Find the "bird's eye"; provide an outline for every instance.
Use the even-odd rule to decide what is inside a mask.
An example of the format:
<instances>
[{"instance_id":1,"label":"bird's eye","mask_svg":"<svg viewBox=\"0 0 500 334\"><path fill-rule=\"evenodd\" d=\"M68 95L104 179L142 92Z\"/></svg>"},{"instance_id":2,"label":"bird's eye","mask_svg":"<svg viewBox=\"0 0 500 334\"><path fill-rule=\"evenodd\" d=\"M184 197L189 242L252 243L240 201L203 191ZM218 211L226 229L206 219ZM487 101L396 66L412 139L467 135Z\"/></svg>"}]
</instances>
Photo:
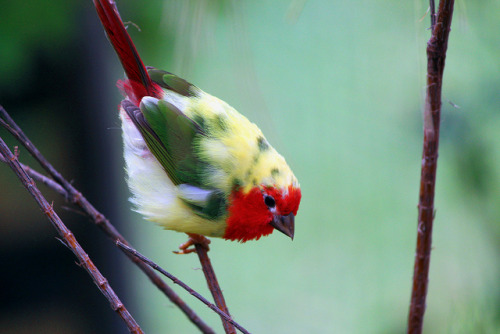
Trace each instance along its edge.
<instances>
[{"instance_id":1,"label":"bird's eye","mask_svg":"<svg viewBox=\"0 0 500 334\"><path fill-rule=\"evenodd\" d=\"M264 197L264 201L266 205L270 208L274 208L276 204L274 199L273 197L269 195L265 195Z\"/></svg>"}]
</instances>

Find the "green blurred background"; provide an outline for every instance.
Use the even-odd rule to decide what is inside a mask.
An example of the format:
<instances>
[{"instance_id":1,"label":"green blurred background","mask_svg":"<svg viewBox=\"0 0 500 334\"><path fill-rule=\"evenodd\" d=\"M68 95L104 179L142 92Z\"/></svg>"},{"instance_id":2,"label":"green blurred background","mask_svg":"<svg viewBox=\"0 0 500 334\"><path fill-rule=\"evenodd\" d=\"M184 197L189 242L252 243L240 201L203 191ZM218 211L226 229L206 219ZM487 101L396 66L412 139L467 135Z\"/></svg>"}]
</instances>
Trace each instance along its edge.
<instances>
[{"instance_id":1,"label":"green blurred background","mask_svg":"<svg viewBox=\"0 0 500 334\"><path fill-rule=\"evenodd\" d=\"M148 1L124 0L117 2L124 21L132 21L142 29L128 28L146 64L173 72L226 101L259 125L274 146L284 155L301 183L303 198L296 222L296 237L293 242L278 234L244 244L213 239L210 255L233 317L253 333L400 333L405 332L413 269L422 142L422 119L429 20L426 1L361 1L291 0L269 1L206 0ZM197 258L171 254L186 237L179 233L165 231L130 212L124 177L117 106L121 98L114 84L124 73L105 38L91 1L36 0L14 1L0 0L0 101L59 170L105 214L139 250L203 294L209 296ZM500 333L500 66L499 1L489 0L478 2L456 2L444 78L440 157L437 180L436 210L425 333ZM127 331L83 270L75 265L73 255L54 239L55 233L7 166L0 164L0 242L1 292L0 327L4 333L121 333ZM147 333L197 333L195 328L93 225L65 205L56 194L40 186L60 214ZM175 286L177 292L218 332L222 331L218 316ZM23 148L20 160L33 164ZM0 135L15 144L2 128Z\"/></svg>"}]
</instances>

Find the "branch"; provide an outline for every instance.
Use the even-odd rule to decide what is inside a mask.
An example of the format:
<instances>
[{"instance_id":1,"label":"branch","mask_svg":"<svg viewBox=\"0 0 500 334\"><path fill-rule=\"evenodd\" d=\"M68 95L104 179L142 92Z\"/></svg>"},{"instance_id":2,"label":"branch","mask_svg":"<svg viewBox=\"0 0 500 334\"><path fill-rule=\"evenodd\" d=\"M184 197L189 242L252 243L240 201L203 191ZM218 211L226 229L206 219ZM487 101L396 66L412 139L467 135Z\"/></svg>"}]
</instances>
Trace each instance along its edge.
<instances>
[{"instance_id":1,"label":"branch","mask_svg":"<svg viewBox=\"0 0 500 334\"><path fill-rule=\"evenodd\" d=\"M220 315L223 320L235 326L239 330L243 333L248 334L250 333L244 328L232 319L228 313L220 309L220 307L216 306L210 302L176 277L163 269L155 263L140 253L136 250L124 244L117 240L117 246L127 252L136 257L148 265L152 268L158 271L170 279L174 283L180 286L215 312ZM195 245L199 246L198 244Z\"/></svg>"},{"instance_id":2,"label":"branch","mask_svg":"<svg viewBox=\"0 0 500 334\"><path fill-rule=\"evenodd\" d=\"M105 216L101 213L77 190L66 180L62 176L43 156L1 105L0 106L0 124L8 130L28 151L53 178L56 182L44 176L30 168L28 171L32 177L38 179L65 197L66 201L78 205L109 238L114 242L119 241L124 244L129 245L128 241L118 232ZM190 321L198 327L200 331L206 334L211 334L216 333L149 267L135 257L124 251L128 258L134 263L146 274L152 283L170 299L170 301L177 305Z\"/></svg>"},{"instance_id":3,"label":"branch","mask_svg":"<svg viewBox=\"0 0 500 334\"><path fill-rule=\"evenodd\" d=\"M88 273L98 288L110 303L112 309L116 311L125 323L131 333L144 333L135 320L130 314L113 290L104 276L103 276L77 241L72 232L67 228L36 186L35 182L29 176L20 164L16 156L10 150L0 136L0 152L5 160L21 181L24 186L33 197L58 233L64 243L74 254L78 259L80 264Z\"/></svg>"},{"instance_id":4,"label":"branch","mask_svg":"<svg viewBox=\"0 0 500 334\"><path fill-rule=\"evenodd\" d=\"M50 178L40 173L28 166L20 162L19 163L20 165L26 172L30 177L44 184L44 185L60 194L62 196L66 197L67 193L65 189L59 184ZM8 160L1 154L0 155L0 161L8 164ZM1 124L1 119L0 122Z\"/></svg>"},{"instance_id":5,"label":"branch","mask_svg":"<svg viewBox=\"0 0 500 334\"><path fill-rule=\"evenodd\" d=\"M215 272L211 264L210 258L208 256L208 251L207 247L199 243L195 243L194 245L200 261L209 288L211 292L215 302L218 308L222 310L229 316L229 313L222 291L218 283ZM224 329L227 334L235 334L236 332L234 328L225 318L221 316Z\"/></svg>"},{"instance_id":6,"label":"branch","mask_svg":"<svg viewBox=\"0 0 500 334\"><path fill-rule=\"evenodd\" d=\"M436 23L432 26L432 34L427 46L427 56L428 60L427 73L427 89L424 114L424 138L422 160L420 189L418 209L418 219L417 240L411 301L408 320L408 334L418 334L422 332L428 285L428 281L434 212L434 201L438 153L442 81L448 40L453 12L454 0L440 0ZM431 25L433 16L431 12Z\"/></svg>"}]
</instances>

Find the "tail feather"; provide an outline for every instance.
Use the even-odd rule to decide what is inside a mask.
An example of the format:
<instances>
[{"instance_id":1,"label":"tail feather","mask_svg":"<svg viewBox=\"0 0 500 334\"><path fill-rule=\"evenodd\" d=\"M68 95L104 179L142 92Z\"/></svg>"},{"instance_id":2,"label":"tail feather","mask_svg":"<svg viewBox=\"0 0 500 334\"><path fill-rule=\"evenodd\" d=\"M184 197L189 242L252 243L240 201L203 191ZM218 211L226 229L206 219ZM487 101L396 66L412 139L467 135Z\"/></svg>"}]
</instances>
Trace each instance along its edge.
<instances>
[{"instance_id":1,"label":"tail feather","mask_svg":"<svg viewBox=\"0 0 500 334\"><path fill-rule=\"evenodd\" d=\"M119 85L127 94L134 104L138 105L144 96L151 96L157 98L161 98L161 88L152 81L129 35L126 30L114 4L109 3L113 0L93 0L95 6L99 17L106 31L108 38L113 46L121 62L127 76L129 80L120 81Z\"/></svg>"}]
</instances>

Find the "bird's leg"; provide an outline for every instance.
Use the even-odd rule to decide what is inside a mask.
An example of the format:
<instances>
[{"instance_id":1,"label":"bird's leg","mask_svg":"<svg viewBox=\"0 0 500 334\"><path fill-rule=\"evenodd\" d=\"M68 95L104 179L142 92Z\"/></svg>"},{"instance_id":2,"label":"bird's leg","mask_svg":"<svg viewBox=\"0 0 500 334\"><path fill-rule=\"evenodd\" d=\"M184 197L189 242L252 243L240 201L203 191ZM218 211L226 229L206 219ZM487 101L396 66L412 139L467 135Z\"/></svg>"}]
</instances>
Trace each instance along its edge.
<instances>
[{"instance_id":1,"label":"bird's leg","mask_svg":"<svg viewBox=\"0 0 500 334\"><path fill-rule=\"evenodd\" d=\"M211 241L207 238L202 235L197 234L187 233L189 237L188 241L184 243L179 246L180 251L174 251L174 253L179 254L188 254L196 251L195 247L190 247L196 245L194 244L198 244L200 245L208 251L210 250L209 245Z\"/></svg>"}]
</instances>

